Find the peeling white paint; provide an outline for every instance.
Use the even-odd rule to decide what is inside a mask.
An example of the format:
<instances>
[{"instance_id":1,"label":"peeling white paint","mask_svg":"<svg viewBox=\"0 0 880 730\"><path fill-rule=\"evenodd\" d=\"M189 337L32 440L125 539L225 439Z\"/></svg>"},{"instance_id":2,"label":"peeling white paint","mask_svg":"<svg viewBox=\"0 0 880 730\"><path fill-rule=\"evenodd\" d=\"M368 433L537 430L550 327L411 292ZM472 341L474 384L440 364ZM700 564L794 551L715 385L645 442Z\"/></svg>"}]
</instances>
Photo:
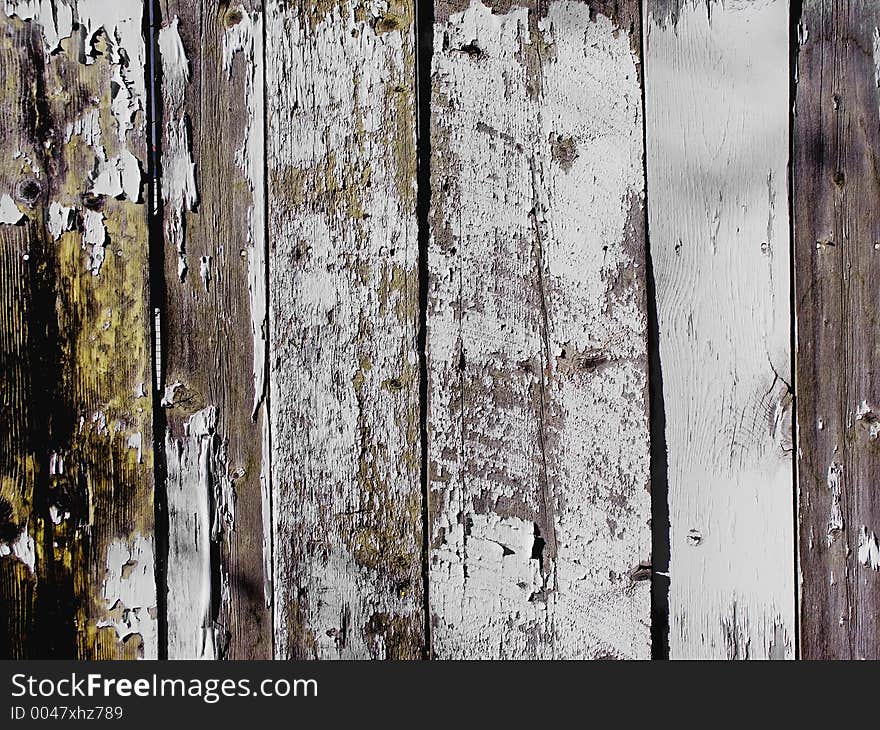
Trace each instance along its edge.
<instances>
[{"instance_id":1,"label":"peeling white paint","mask_svg":"<svg viewBox=\"0 0 880 730\"><path fill-rule=\"evenodd\" d=\"M170 384L165 387L161 401L161 406L166 407L171 407L175 405L176 399L176 394L177 390L184 387L183 383L179 381Z\"/></svg>"},{"instance_id":2,"label":"peeling white paint","mask_svg":"<svg viewBox=\"0 0 880 730\"><path fill-rule=\"evenodd\" d=\"M25 218L25 214L20 210L11 196L7 194L3 194L0 198L0 224L8 224L15 225L21 222Z\"/></svg>"},{"instance_id":3,"label":"peeling white paint","mask_svg":"<svg viewBox=\"0 0 880 730\"><path fill-rule=\"evenodd\" d=\"M70 37L73 29L73 8L64 0L6 0L3 4L3 12L10 17L15 16L23 20L30 20L38 24L41 28L45 50L48 55L59 48L62 40Z\"/></svg>"},{"instance_id":4,"label":"peeling white paint","mask_svg":"<svg viewBox=\"0 0 880 730\"><path fill-rule=\"evenodd\" d=\"M873 58L875 70L875 86L880 90L880 28L875 28L873 34Z\"/></svg>"},{"instance_id":5,"label":"peeling white paint","mask_svg":"<svg viewBox=\"0 0 880 730\"><path fill-rule=\"evenodd\" d=\"M841 507L841 487L843 472L843 465L833 461L828 467L827 478L827 484L830 494L830 510L826 540L826 545L830 547L842 532L845 526Z\"/></svg>"},{"instance_id":6,"label":"peeling white paint","mask_svg":"<svg viewBox=\"0 0 880 730\"><path fill-rule=\"evenodd\" d=\"M415 166L413 31L411 25L387 32L353 0L343 0L318 18L289 4L269 3L266 20L267 153L270 175L269 220L272 288L268 366L271 380L272 493L275 657L293 657L305 641L314 641L315 656L338 658L383 658L390 649L383 636L393 629L370 628L388 620L414 634L421 632L417 438L408 426L419 398L414 372L416 323L415 305L417 253L414 176L404 169L407 153ZM261 174L253 176L252 310L255 344L263 339L263 265ZM261 68L254 64L248 132L239 164L251 175L260 171ZM284 175L323 181L324 170L346 187L336 196L304 191L314 202L298 202L283 183ZM313 308L315 286L326 286L333 310ZM263 353L255 346L255 393L260 403ZM316 542L313 550L289 549L299 535ZM360 362L370 362L361 382L351 379ZM258 25L253 21L254 60L260 57ZM356 218L341 197L370 215ZM230 49L242 44L241 29L227 41ZM398 634L398 648L418 641ZM310 253L297 261L295 253L301 247ZM369 186L360 174L369 169ZM374 6L376 16L386 4Z\"/></svg>"},{"instance_id":7,"label":"peeling white paint","mask_svg":"<svg viewBox=\"0 0 880 730\"><path fill-rule=\"evenodd\" d=\"M870 439L875 440L880 434L880 416L864 399L855 411L855 419L863 423L868 429Z\"/></svg>"},{"instance_id":8,"label":"peeling white paint","mask_svg":"<svg viewBox=\"0 0 880 730\"><path fill-rule=\"evenodd\" d=\"M216 464L218 446L216 432L217 410L212 406L196 412L185 422L183 435L176 439L170 432L166 435L167 485L166 489L169 520L169 544L167 574L168 596L168 659L216 659L216 635L212 615L211 535L212 531L211 501L213 485L222 475Z\"/></svg>"},{"instance_id":9,"label":"peeling white paint","mask_svg":"<svg viewBox=\"0 0 880 730\"><path fill-rule=\"evenodd\" d=\"M267 300L266 289L264 155L265 148L263 38L261 13L250 13L242 6L238 6L241 21L226 30L223 41L223 60L227 76L231 75L234 59L240 52L246 60L246 100L248 119L242 146L235 154L236 161L248 181L252 197L248 212L248 286L250 297L254 361L253 366L254 394L252 412L254 419L265 396L266 378Z\"/></svg>"},{"instance_id":10,"label":"peeling white paint","mask_svg":"<svg viewBox=\"0 0 880 730\"><path fill-rule=\"evenodd\" d=\"M174 15L169 24L159 29L158 43L162 66L162 79L163 109L166 121L162 152L162 197L167 206L166 233L170 242L178 253L178 276L182 282L187 272L184 221L184 212L195 210L198 200L195 177L195 163L192 158L188 116L184 110L185 90L190 78L190 67L179 31L179 19Z\"/></svg>"},{"instance_id":11,"label":"peeling white paint","mask_svg":"<svg viewBox=\"0 0 880 730\"><path fill-rule=\"evenodd\" d=\"M27 567L31 573L35 575L36 558L34 538L30 536L26 528L19 533L15 540L11 544L4 543L0 543L0 557L12 555Z\"/></svg>"},{"instance_id":12,"label":"peeling white paint","mask_svg":"<svg viewBox=\"0 0 880 730\"><path fill-rule=\"evenodd\" d=\"M62 234L73 229L75 222L75 211L73 207L67 207L62 205L55 200L49 206L48 213L47 230L55 241L59 240Z\"/></svg>"},{"instance_id":13,"label":"peeling white paint","mask_svg":"<svg viewBox=\"0 0 880 730\"><path fill-rule=\"evenodd\" d=\"M105 258L108 239L103 213L86 208L82 213L82 247L88 254L88 270L95 276L99 275Z\"/></svg>"},{"instance_id":14,"label":"peeling white paint","mask_svg":"<svg viewBox=\"0 0 880 730\"><path fill-rule=\"evenodd\" d=\"M49 475L52 476L62 475L64 472L64 457L56 452L51 452L49 464Z\"/></svg>"},{"instance_id":15,"label":"peeling white paint","mask_svg":"<svg viewBox=\"0 0 880 730\"><path fill-rule=\"evenodd\" d=\"M119 640L124 641L133 635L139 635L143 643L143 659L154 659L158 658L158 630L153 541L152 537L135 535L132 540L112 540L108 548L102 594L105 604L105 617L97 621L97 628L110 627L115 629Z\"/></svg>"},{"instance_id":16,"label":"peeling white paint","mask_svg":"<svg viewBox=\"0 0 880 730\"><path fill-rule=\"evenodd\" d=\"M209 283L211 279L211 256L201 256L200 261L199 274L206 293L209 289Z\"/></svg>"},{"instance_id":17,"label":"peeling white paint","mask_svg":"<svg viewBox=\"0 0 880 730\"><path fill-rule=\"evenodd\" d=\"M863 525L859 533L858 552L857 554L859 563L874 570L880 570L880 545L874 532L869 532L866 526Z\"/></svg>"},{"instance_id":18,"label":"peeling white paint","mask_svg":"<svg viewBox=\"0 0 880 730\"><path fill-rule=\"evenodd\" d=\"M137 455L137 463L143 463L143 435L139 432L130 435L128 438L127 443L128 448L135 450Z\"/></svg>"}]
</instances>

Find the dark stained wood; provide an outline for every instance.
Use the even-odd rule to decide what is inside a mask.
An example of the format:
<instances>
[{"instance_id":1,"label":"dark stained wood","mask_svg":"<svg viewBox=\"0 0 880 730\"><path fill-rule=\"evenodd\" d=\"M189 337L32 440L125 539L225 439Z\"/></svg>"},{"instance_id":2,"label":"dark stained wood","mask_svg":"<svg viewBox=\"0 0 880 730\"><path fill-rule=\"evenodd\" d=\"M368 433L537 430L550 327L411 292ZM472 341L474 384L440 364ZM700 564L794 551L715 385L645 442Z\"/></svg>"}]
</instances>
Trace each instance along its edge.
<instances>
[{"instance_id":1,"label":"dark stained wood","mask_svg":"<svg viewBox=\"0 0 880 730\"><path fill-rule=\"evenodd\" d=\"M880 100L877 77L879 6L868 0L806 0L798 30L798 68L794 128L793 182L796 267L798 466L801 593L800 622L801 654L804 659L875 659L880 657L880 565L876 536L880 531L880 366L880 174L877 167L880 150Z\"/></svg>"}]
</instances>

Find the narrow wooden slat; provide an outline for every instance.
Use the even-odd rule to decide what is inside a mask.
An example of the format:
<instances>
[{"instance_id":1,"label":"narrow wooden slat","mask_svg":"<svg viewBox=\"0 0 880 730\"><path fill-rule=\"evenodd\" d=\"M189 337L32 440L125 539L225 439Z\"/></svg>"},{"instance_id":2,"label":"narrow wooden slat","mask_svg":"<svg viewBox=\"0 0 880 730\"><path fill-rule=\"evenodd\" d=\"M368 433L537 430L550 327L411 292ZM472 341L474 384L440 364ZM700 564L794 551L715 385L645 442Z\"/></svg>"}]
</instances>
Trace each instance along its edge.
<instances>
[{"instance_id":1,"label":"narrow wooden slat","mask_svg":"<svg viewBox=\"0 0 880 730\"><path fill-rule=\"evenodd\" d=\"M432 78L432 198L428 312L430 545L430 593L434 654L439 658L643 658L649 657L649 525L646 326L639 8L637 3L550 2L523 6L475 1L442 2L436 7Z\"/></svg>"},{"instance_id":2,"label":"narrow wooden slat","mask_svg":"<svg viewBox=\"0 0 880 730\"><path fill-rule=\"evenodd\" d=\"M418 308L413 0L365 3L348 0L273 2L267 3L266 44L270 331L271 452L274 559L275 655L279 658L419 658L424 644L421 574L421 511L417 334Z\"/></svg>"},{"instance_id":3,"label":"narrow wooden slat","mask_svg":"<svg viewBox=\"0 0 880 730\"><path fill-rule=\"evenodd\" d=\"M789 59L787 39L788 3L784 0L739 3L646 1L645 45L649 236L655 275L668 456L668 496L671 527L670 542L669 650L672 658L792 658L794 651L793 485L791 444L790 307L790 259L787 196Z\"/></svg>"},{"instance_id":4,"label":"narrow wooden slat","mask_svg":"<svg viewBox=\"0 0 880 730\"><path fill-rule=\"evenodd\" d=\"M267 483L265 372L266 326L262 15L258 3L219 5L205 0L169 0L163 4L163 22L158 39L162 71L162 193L164 206L166 314L163 332L163 404L166 422L165 449L169 516L168 611L168 658L212 658L255 659L272 657L269 572L265 568L271 536L264 526L263 504Z\"/></svg>"},{"instance_id":5,"label":"narrow wooden slat","mask_svg":"<svg viewBox=\"0 0 880 730\"><path fill-rule=\"evenodd\" d=\"M142 35L142 4L137 0L103 4L56 1L39 3L7 1L1 4L0 31L5 85L0 100L3 150L0 177L0 225L3 229L3 290L10 320L2 326L3 352L15 362L4 373L7 410L20 401L28 405L10 419L3 446L4 546L28 571L3 559L4 599L17 602L9 611L23 631L19 645L8 650L16 655L94 658L153 657L158 653L153 548L153 500L146 208L141 199L141 178L145 153L145 47Z\"/></svg>"},{"instance_id":6,"label":"narrow wooden slat","mask_svg":"<svg viewBox=\"0 0 880 730\"><path fill-rule=\"evenodd\" d=\"M880 148L880 7L866 0L836 3L807 0L798 31L799 46L793 170L796 270L799 519L801 591L801 654L806 659L880 659L880 549L876 538L880 530L880 499L876 492L880 469L877 439L880 428L880 376L875 365L879 349L877 291L880 284L880 217L877 209L880 186L876 157Z\"/></svg>"}]
</instances>

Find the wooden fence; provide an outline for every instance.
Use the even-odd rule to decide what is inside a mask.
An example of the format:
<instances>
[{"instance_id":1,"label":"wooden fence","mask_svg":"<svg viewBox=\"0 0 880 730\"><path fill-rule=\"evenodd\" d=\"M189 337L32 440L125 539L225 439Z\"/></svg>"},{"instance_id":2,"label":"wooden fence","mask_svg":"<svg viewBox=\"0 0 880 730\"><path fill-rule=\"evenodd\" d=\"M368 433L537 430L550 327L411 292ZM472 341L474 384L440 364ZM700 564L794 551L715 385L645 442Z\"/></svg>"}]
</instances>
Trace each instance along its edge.
<instances>
[{"instance_id":1,"label":"wooden fence","mask_svg":"<svg viewBox=\"0 0 880 730\"><path fill-rule=\"evenodd\" d=\"M867 0L271 0L0 0L0 656L16 658L880 658L880 67L880 6Z\"/></svg>"}]
</instances>

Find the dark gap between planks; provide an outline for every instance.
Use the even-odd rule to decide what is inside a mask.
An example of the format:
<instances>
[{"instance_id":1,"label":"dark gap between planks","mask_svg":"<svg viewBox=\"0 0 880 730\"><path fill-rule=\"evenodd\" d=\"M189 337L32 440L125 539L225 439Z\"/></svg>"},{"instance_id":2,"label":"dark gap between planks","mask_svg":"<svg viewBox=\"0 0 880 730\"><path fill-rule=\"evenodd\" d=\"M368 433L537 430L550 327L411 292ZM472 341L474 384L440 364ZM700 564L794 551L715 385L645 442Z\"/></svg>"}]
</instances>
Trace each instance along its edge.
<instances>
[{"instance_id":1,"label":"dark gap between planks","mask_svg":"<svg viewBox=\"0 0 880 730\"><path fill-rule=\"evenodd\" d=\"M158 0L146 0L144 36L147 40L146 70L148 175L148 220L149 300L153 378L152 396L154 467L154 528L156 596L157 600L158 656L160 660L168 658L167 589L167 572L169 521L167 503L167 472L164 446L166 423L164 409L161 405L164 363L162 356L161 334L165 318L165 305L167 294L164 271L164 241L163 208L161 198L161 167L160 156L162 111L161 88L161 68L158 51L158 36L161 13Z\"/></svg>"},{"instance_id":2,"label":"dark gap between planks","mask_svg":"<svg viewBox=\"0 0 880 730\"><path fill-rule=\"evenodd\" d=\"M800 622L799 567L800 562L799 553L800 538L799 523L797 437L797 404L796 321L796 304L797 300L795 247L796 239L794 195L794 182L795 109L797 90L797 67L799 51L798 28L802 17L803 7L803 0L789 0L789 150L787 203L789 216L790 296L790 361L791 383L790 390L792 398L791 419L792 447L791 451L792 469L792 513L794 525L793 533L794 537L792 548L794 555L793 563L794 569L793 583L794 589L794 659L798 661L801 657Z\"/></svg>"},{"instance_id":3,"label":"dark gap between planks","mask_svg":"<svg viewBox=\"0 0 880 730\"><path fill-rule=\"evenodd\" d=\"M429 568L430 552L429 467L427 421L428 398L427 339L428 274L428 250L430 238L430 211L431 197L430 174L431 148L430 142L431 124L431 74L434 13L433 0L416 0L415 31L417 128L417 221L419 306L417 343L420 379L419 388L419 426L421 457L420 479L422 496L422 558L424 633L423 659L432 659Z\"/></svg>"}]
</instances>

